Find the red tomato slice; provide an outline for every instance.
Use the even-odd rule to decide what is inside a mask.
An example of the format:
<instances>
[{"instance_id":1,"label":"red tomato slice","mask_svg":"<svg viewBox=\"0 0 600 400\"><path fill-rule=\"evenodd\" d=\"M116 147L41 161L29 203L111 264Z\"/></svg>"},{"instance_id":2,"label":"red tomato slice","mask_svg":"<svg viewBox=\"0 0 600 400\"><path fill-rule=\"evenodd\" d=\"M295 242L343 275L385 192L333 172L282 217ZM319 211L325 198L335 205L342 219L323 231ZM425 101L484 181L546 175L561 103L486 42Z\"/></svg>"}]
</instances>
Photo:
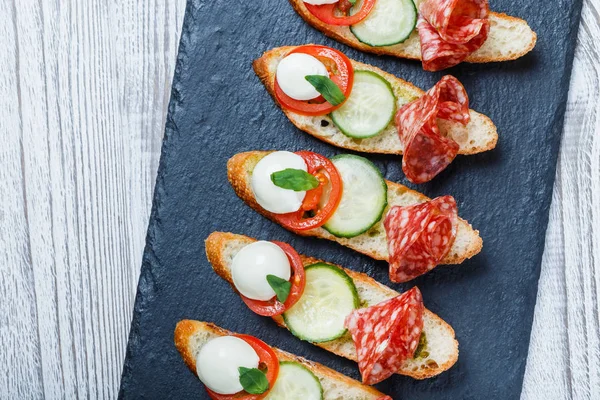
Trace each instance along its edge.
<instances>
[{"instance_id":1,"label":"red tomato slice","mask_svg":"<svg viewBox=\"0 0 600 400\"><path fill-rule=\"evenodd\" d=\"M334 164L328 159L316 153L308 151L300 151L295 153L299 155L305 160L308 167L308 172L316 176L321 170L327 173L331 188L327 202L323 207L315 211L315 215L308 218L304 218L305 211L302 208L296 212L284 214L274 214L274 218L282 225L287 228L296 231L301 231L313 229L321 226L327 221L337 208L341 199L343 188L343 182Z\"/></svg>"},{"instance_id":2,"label":"red tomato slice","mask_svg":"<svg viewBox=\"0 0 600 400\"><path fill-rule=\"evenodd\" d=\"M268 301L263 301L250 299L240 294L241 298L250 309L257 314L264 316L275 316L280 315L293 306L300 298L304 292L305 284L305 278L304 267L299 255L291 246L283 242L273 241L273 243L280 247L286 254L290 262L292 269L292 275L290 281L292 284L288 297L284 303L279 302L276 297Z\"/></svg>"},{"instance_id":3,"label":"red tomato slice","mask_svg":"<svg viewBox=\"0 0 600 400\"><path fill-rule=\"evenodd\" d=\"M302 211L308 211L315 210L318 206L321 198L323 194L323 188L329 181L326 175L320 172L315 175L319 182L319 186L317 188L307 191L301 207Z\"/></svg>"},{"instance_id":4,"label":"red tomato slice","mask_svg":"<svg viewBox=\"0 0 600 400\"><path fill-rule=\"evenodd\" d=\"M262 341L250 335L236 334L235 336L247 342L256 352L259 357L259 369L266 371L266 376L269 383L269 389L272 388L277 378L279 371L279 361L275 353L272 348ZM230 395L225 395L216 393L207 388L206 389L210 398L214 400L259 400L263 398L269 393L268 389L265 393L258 395L250 394L244 391Z\"/></svg>"},{"instance_id":5,"label":"red tomato slice","mask_svg":"<svg viewBox=\"0 0 600 400\"><path fill-rule=\"evenodd\" d=\"M365 19L371 12L377 0L364 0L361 9L355 14L347 16L336 16L335 13L336 9L343 12L348 10L347 5L344 7L344 0L340 0L338 3L319 5L314 5L305 3L306 8L317 18L323 22L330 25L345 26L355 25Z\"/></svg>"},{"instance_id":6,"label":"red tomato slice","mask_svg":"<svg viewBox=\"0 0 600 400\"><path fill-rule=\"evenodd\" d=\"M329 72L331 80L337 84L347 99L351 93L354 77L354 71L350 60L342 53L329 47L317 45L307 45L298 47L287 54L298 53L302 53L310 55L317 58L325 64ZM275 77L275 94L278 101L285 109L304 115L311 116L325 115L340 107L344 103L334 106L320 97L314 100L306 101L296 100L286 95L280 87Z\"/></svg>"}]
</instances>

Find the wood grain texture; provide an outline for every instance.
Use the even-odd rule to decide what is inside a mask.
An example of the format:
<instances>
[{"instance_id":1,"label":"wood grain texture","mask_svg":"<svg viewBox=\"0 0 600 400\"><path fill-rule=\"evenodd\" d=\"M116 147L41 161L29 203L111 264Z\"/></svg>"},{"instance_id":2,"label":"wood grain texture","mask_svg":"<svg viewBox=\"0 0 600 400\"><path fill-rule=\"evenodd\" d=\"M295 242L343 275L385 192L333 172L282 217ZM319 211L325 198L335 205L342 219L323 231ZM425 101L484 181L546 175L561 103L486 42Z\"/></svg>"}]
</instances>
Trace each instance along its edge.
<instances>
[{"instance_id":1,"label":"wood grain texture","mask_svg":"<svg viewBox=\"0 0 600 400\"><path fill-rule=\"evenodd\" d=\"M600 96L600 46L600 0L588 0L584 3L562 141L554 190L534 322L522 398L530 399L600 399L600 320L599 316L600 296L600 112L598 100Z\"/></svg>"},{"instance_id":2,"label":"wood grain texture","mask_svg":"<svg viewBox=\"0 0 600 400\"><path fill-rule=\"evenodd\" d=\"M0 398L115 398L118 390L157 166L179 35L186 1L148 0L99 1L25 0L2 0L0 4L0 43L4 53L0 60L0 105L3 112L0 129L4 143L1 147L0 192L3 199L0 215L0 286L1 290L0 311Z\"/></svg>"},{"instance_id":3,"label":"wood grain texture","mask_svg":"<svg viewBox=\"0 0 600 400\"><path fill-rule=\"evenodd\" d=\"M5 51L0 60L0 133L4 143L0 147L0 269L0 398L115 398L118 388L144 242L177 48L186 0L0 0L0 45ZM598 58L600 0L585 1L552 208L524 389L523 399L600 399L600 323L598 311L600 296L600 118L597 100L600 96Z\"/></svg>"}]
</instances>

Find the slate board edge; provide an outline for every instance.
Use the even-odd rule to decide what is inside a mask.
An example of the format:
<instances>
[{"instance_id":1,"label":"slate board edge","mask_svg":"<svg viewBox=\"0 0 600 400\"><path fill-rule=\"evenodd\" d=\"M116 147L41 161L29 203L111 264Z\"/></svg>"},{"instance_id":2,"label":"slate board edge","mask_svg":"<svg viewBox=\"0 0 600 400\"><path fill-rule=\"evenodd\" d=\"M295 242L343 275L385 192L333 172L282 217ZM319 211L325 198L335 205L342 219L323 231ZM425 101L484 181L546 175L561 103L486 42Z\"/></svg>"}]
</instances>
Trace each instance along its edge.
<instances>
[{"instance_id":1,"label":"slate board edge","mask_svg":"<svg viewBox=\"0 0 600 400\"><path fill-rule=\"evenodd\" d=\"M181 34L177 53L177 57L171 90L171 94L165 124L165 129L155 184L151 211L142 262L137 290L135 298L131 325L121 379L118 399L124 398L124 390L131 375L131 365L130 361L139 338L139 326L142 312L151 298L154 288L154 279L152 275L152 266L154 258L153 241L157 227L157 223L160 219L159 212L162 197L161 184L165 177L166 167L165 154L170 142L169 138L177 131L177 127L172 118L174 112L180 100L179 89L180 85L178 72L187 58L186 46L188 41L188 27L191 22L191 10L193 0L187 0Z\"/></svg>"},{"instance_id":2,"label":"slate board edge","mask_svg":"<svg viewBox=\"0 0 600 400\"><path fill-rule=\"evenodd\" d=\"M189 24L194 22L192 15L193 0L187 0L174 73L164 135L153 197L152 206L137 291L135 299L131 325L121 379L118 398L124 398L124 389L131 377L131 367L130 360L139 339L139 325L141 314L152 299L154 290L154 279L152 271L152 266L155 261L153 242L157 225L160 221L159 211L162 198L161 186L166 174L165 154L170 143L169 140L172 135L177 133L178 128L173 120L172 116L180 101L179 89L180 85L178 72L188 56L185 50L188 43L188 36ZM569 39L569 48L567 53L566 68L561 82L562 86L570 84L581 15L583 0L576 0L571 10ZM560 148L567 100L569 92L565 90L560 101L560 108L557 113L553 126L555 140L558 141L556 148ZM545 197L542 207L545 211L544 222L547 228L552 195ZM558 155L558 151L552 157L553 170L549 179L552 187L555 181ZM537 255L538 263L537 273L539 277L544 248L540 248ZM527 322L531 332L534 313ZM521 392L523 379L522 375L521 380ZM534 294L537 296L537 286ZM530 343L530 336L526 342Z\"/></svg>"},{"instance_id":3,"label":"slate board edge","mask_svg":"<svg viewBox=\"0 0 600 400\"><path fill-rule=\"evenodd\" d=\"M571 23L569 35L570 37L566 64L568 67L565 71L560 85L569 87L572 74L575 51L580 24L583 0L576 0L572 9L570 19ZM557 142L556 147L559 150L553 155L552 166L552 173L549 179L550 187L554 187L559 152L562 139L567 102L569 94L569 90L564 90L560 103L560 108L553 123L554 136ZM545 210L543 224L545 225L544 234L545 236L548 226L550 209L552 198L552 191L544 200L543 209ZM539 287L539 278L541 270L541 266L545 245L538 250L537 261L537 269L538 283L536 286L534 301L536 301ZM527 322L530 332L526 342L528 348L531 341L531 335L535 313L534 311ZM524 374L526 370L526 365L520 380L520 394L522 394L523 386Z\"/></svg>"},{"instance_id":4,"label":"slate board edge","mask_svg":"<svg viewBox=\"0 0 600 400\"><path fill-rule=\"evenodd\" d=\"M572 74L575 51L580 23L583 0L577 0L572 10L571 23L571 30L568 35L573 39L569 41L570 45L567 54L567 60L566 65L570 66L565 71L561 85L565 85L569 86ZM565 90L560 101L561 105L554 122L554 130L559 132L557 136L558 148L560 148L564 124L567 102L569 94L569 90ZM551 179L553 185L555 179L559 152L554 154L553 165L553 175ZM544 206L548 209L545 220L546 226L549 219L549 210L551 201L551 197L546 198L547 204Z\"/></svg>"}]
</instances>

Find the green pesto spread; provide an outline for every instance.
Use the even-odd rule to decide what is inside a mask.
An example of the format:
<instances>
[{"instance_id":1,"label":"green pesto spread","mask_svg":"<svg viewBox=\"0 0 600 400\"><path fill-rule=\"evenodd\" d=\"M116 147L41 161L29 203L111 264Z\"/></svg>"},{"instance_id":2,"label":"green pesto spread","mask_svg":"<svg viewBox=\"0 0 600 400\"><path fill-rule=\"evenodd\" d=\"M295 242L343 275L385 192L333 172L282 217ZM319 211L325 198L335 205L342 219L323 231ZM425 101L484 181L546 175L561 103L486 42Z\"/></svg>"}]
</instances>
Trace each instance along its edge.
<instances>
[{"instance_id":1,"label":"green pesto spread","mask_svg":"<svg viewBox=\"0 0 600 400\"><path fill-rule=\"evenodd\" d=\"M423 331L420 336L419 343L415 351L413 358L416 359L421 358L425 358L429 356L429 352L425 350L425 349L427 345L427 340L425 332Z\"/></svg>"}]
</instances>

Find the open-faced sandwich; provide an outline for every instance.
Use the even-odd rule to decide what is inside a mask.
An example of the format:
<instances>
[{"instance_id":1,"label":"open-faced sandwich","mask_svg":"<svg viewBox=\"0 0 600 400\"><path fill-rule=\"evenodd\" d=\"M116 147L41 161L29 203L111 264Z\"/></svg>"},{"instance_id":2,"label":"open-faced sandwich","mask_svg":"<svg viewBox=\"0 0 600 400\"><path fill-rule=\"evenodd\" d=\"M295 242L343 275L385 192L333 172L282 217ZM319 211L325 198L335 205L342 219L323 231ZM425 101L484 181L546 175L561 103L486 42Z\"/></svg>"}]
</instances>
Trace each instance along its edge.
<instances>
[{"instance_id":1,"label":"open-faced sandwich","mask_svg":"<svg viewBox=\"0 0 600 400\"><path fill-rule=\"evenodd\" d=\"M482 63L513 60L521 57L531 51L536 43L537 37L525 20L490 11L488 0L288 0L305 21L328 36L357 49L374 53L421 60L425 70L436 71L451 67L465 61L473 63Z\"/></svg>"},{"instance_id":2,"label":"open-faced sandwich","mask_svg":"<svg viewBox=\"0 0 600 400\"><path fill-rule=\"evenodd\" d=\"M407 178L414 183L423 183L432 179L449 165L458 154L465 155L477 154L495 148L498 138L496 127L488 117L469 109L469 99L465 89L457 79L451 76L445 76L426 93L413 85L373 66L352 60L337 50L320 45L306 45L275 48L267 52L253 63L254 69L268 91L292 123L300 129L324 141L339 147L362 152L403 155L402 168Z\"/></svg>"},{"instance_id":3,"label":"open-faced sandwich","mask_svg":"<svg viewBox=\"0 0 600 400\"><path fill-rule=\"evenodd\" d=\"M469 223L457 216L457 204L452 196L444 196L431 200L425 196L402 185L385 180L376 166L365 158L354 155L338 155L330 160L314 152L302 151L294 153L286 151L254 151L235 155L228 162L228 178L238 196L259 213L300 235L329 239L379 260L387 260L390 265L390 279L394 282L406 282L429 271L440 264L458 264L480 252L482 245L482 239Z\"/></svg>"},{"instance_id":4,"label":"open-faced sandwich","mask_svg":"<svg viewBox=\"0 0 600 400\"><path fill-rule=\"evenodd\" d=\"M364 274L299 254L288 243L260 241L244 236L230 233L214 232L206 240L207 256L217 274L229 283L251 310L260 315L272 317L277 324L288 329L292 334L340 356L357 361L365 384L375 384L396 373L422 379L437 375L454 365L458 357L458 345L452 328L439 317L424 307L420 290L415 287L401 295Z\"/></svg>"},{"instance_id":5,"label":"open-faced sandwich","mask_svg":"<svg viewBox=\"0 0 600 400\"><path fill-rule=\"evenodd\" d=\"M177 324L174 335L175 345L189 368L195 373L204 385L212 400L335 400L339 399L356 400L391 400L391 396L386 396L374 388L362 384L348 377L321 365L270 346L253 336L233 333L210 323L191 320L182 320Z\"/></svg>"}]
</instances>

